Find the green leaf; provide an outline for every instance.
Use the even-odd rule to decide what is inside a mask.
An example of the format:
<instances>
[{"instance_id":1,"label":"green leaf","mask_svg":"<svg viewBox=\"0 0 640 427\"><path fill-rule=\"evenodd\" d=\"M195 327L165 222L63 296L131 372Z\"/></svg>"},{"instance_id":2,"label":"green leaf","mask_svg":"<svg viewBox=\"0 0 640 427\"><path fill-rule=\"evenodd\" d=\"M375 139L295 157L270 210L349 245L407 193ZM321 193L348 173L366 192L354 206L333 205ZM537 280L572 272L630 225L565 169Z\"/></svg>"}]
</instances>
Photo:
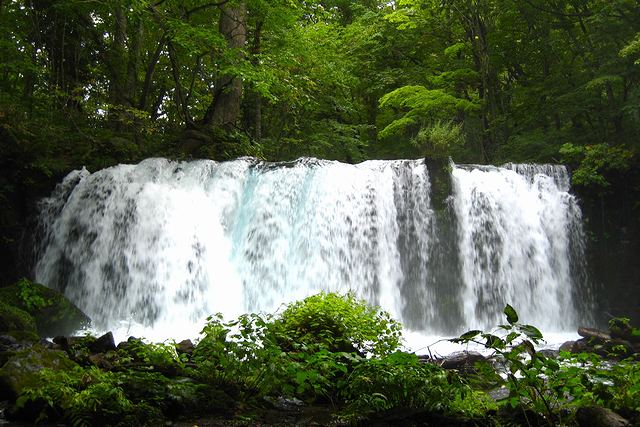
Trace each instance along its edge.
<instances>
[{"instance_id":1,"label":"green leaf","mask_svg":"<svg viewBox=\"0 0 640 427\"><path fill-rule=\"evenodd\" d=\"M543 337L541 332L535 327L531 325L520 325L520 330L528 337L535 342L542 340Z\"/></svg>"},{"instance_id":2,"label":"green leaf","mask_svg":"<svg viewBox=\"0 0 640 427\"><path fill-rule=\"evenodd\" d=\"M482 337L486 339L485 346L486 348L499 349L497 350L504 349L506 347L504 340L497 336L490 334L482 334Z\"/></svg>"},{"instance_id":3,"label":"green leaf","mask_svg":"<svg viewBox=\"0 0 640 427\"><path fill-rule=\"evenodd\" d=\"M511 305L507 304L504 310L504 314L506 315L508 323L512 325L518 322L518 317L517 313L513 307Z\"/></svg>"},{"instance_id":4,"label":"green leaf","mask_svg":"<svg viewBox=\"0 0 640 427\"><path fill-rule=\"evenodd\" d=\"M482 333L482 331L480 330L472 330L462 334L459 338L459 339L465 341L473 339L473 338Z\"/></svg>"}]
</instances>

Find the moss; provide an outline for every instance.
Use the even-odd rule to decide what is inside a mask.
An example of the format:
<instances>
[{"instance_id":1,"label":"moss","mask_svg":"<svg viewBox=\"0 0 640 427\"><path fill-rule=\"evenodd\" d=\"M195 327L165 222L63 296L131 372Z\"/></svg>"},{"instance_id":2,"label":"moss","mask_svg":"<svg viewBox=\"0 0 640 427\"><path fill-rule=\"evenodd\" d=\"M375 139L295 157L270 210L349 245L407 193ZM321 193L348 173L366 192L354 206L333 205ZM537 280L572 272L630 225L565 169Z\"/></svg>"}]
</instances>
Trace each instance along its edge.
<instances>
[{"instance_id":1,"label":"moss","mask_svg":"<svg viewBox=\"0 0 640 427\"><path fill-rule=\"evenodd\" d=\"M21 343L35 343L40 341L40 337L35 330L10 330L2 332L3 335L8 335L14 338Z\"/></svg>"},{"instance_id":2,"label":"moss","mask_svg":"<svg viewBox=\"0 0 640 427\"><path fill-rule=\"evenodd\" d=\"M0 332L4 333L10 331L23 331L32 333L36 333L36 323L34 318L28 313L22 309L8 304L1 301L6 301L5 299L0 297Z\"/></svg>"},{"instance_id":3,"label":"moss","mask_svg":"<svg viewBox=\"0 0 640 427\"><path fill-rule=\"evenodd\" d=\"M37 344L32 347L18 352L8 360L0 370L0 400L19 396L25 388L37 388L40 384L38 373L45 368L58 371L64 371L72 369L78 365L69 359L65 352L60 351L50 350Z\"/></svg>"},{"instance_id":4,"label":"moss","mask_svg":"<svg viewBox=\"0 0 640 427\"><path fill-rule=\"evenodd\" d=\"M13 285L0 289L0 300L29 313L35 320L37 331L42 336L69 335L90 324L90 319L78 308L60 293L43 285L22 279Z\"/></svg>"}]
</instances>

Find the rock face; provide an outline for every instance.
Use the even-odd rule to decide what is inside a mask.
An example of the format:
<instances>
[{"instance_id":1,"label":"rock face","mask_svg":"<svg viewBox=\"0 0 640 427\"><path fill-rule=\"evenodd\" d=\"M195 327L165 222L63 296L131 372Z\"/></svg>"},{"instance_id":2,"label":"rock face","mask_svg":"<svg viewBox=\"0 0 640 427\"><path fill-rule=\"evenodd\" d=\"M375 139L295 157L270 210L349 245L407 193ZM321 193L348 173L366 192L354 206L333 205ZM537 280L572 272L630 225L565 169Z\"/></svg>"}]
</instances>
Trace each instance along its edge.
<instances>
[{"instance_id":1,"label":"rock face","mask_svg":"<svg viewBox=\"0 0 640 427\"><path fill-rule=\"evenodd\" d=\"M15 399L25 388L32 387L36 387L40 385L38 380L37 373L45 368L55 370L70 370L78 365L70 360L64 352L60 351L51 350L39 345L34 345L33 347L20 351L9 359L0 370L0 400L11 399Z\"/></svg>"},{"instance_id":2,"label":"rock face","mask_svg":"<svg viewBox=\"0 0 640 427\"><path fill-rule=\"evenodd\" d=\"M17 307L15 307L4 302L0 301L0 332L21 331L26 331L35 333L37 332L35 319L27 312Z\"/></svg>"},{"instance_id":3,"label":"rock face","mask_svg":"<svg viewBox=\"0 0 640 427\"><path fill-rule=\"evenodd\" d=\"M630 422L616 413L606 408L595 406L590 407L582 407L577 410L576 417L580 427L618 427L631 426Z\"/></svg>"},{"instance_id":4,"label":"rock face","mask_svg":"<svg viewBox=\"0 0 640 427\"><path fill-rule=\"evenodd\" d=\"M54 290L26 279L22 279L15 284L7 287L0 288L0 300L8 305L21 310L32 316L35 321L36 330L42 336L69 335L89 325L91 321L83 312L61 294Z\"/></svg>"}]
</instances>

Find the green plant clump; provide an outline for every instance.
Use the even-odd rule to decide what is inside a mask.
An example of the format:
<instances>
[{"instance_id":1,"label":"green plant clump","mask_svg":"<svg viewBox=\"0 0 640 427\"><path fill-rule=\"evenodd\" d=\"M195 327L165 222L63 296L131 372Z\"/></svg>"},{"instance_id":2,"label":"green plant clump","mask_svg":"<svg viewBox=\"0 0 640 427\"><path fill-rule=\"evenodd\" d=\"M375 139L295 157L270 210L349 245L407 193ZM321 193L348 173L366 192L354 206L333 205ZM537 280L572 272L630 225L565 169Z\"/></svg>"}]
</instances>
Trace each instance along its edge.
<instances>
[{"instance_id":1,"label":"green plant clump","mask_svg":"<svg viewBox=\"0 0 640 427\"><path fill-rule=\"evenodd\" d=\"M543 339L542 334L534 326L518 323L518 316L514 308L507 304L504 311L508 323L498 327L502 334L486 333L478 330L470 331L453 340L458 343L478 342L493 351L493 355L500 359L503 367L502 372L485 363L478 368L480 382L493 388L506 387L509 392L507 396L497 401L498 405L520 413L525 423L556 425L572 424L577 407L601 406L623 414L632 419L637 419L640 414L640 369L635 361L624 360L614 364L605 362L600 356L590 353L571 354L563 351L557 359L546 356L535 348Z\"/></svg>"},{"instance_id":2,"label":"green plant clump","mask_svg":"<svg viewBox=\"0 0 640 427\"><path fill-rule=\"evenodd\" d=\"M358 352L379 356L391 353L400 347L401 337L401 325L386 312L357 299L352 292L344 295L333 293L321 293L290 304L281 315L270 327L270 332L284 349L292 349L296 346L307 346L326 349L332 351Z\"/></svg>"}]
</instances>

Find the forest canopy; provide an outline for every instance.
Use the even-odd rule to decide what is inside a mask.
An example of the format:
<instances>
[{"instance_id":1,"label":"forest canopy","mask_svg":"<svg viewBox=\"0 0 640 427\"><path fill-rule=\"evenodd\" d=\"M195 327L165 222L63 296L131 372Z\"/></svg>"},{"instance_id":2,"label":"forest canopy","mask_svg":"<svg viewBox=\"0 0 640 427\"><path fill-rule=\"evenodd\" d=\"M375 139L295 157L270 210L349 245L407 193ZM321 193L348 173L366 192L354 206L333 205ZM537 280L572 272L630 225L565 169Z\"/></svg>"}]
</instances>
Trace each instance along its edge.
<instances>
[{"instance_id":1,"label":"forest canopy","mask_svg":"<svg viewBox=\"0 0 640 427\"><path fill-rule=\"evenodd\" d=\"M54 179L83 164L91 170L153 156L180 158L205 157L221 160L248 155L270 160L287 160L307 155L356 163L369 158L450 157L459 162L497 163L505 161L570 162L583 168L577 183L605 187L607 169L624 170L632 166L640 135L640 11L636 0L400 0L396 1L294 0L105 0L0 0L0 156L4 172L0 198L7 199L20 186L45 178Z\"/></svg>"},{"instance_id":2,"label":"forest canopy","mask_svg":"<svg viewBox=\"0 0 640 427\"><path fill-rule=\"evenodd\" d=\"M0 255L9 281L28 269L30 261L24 234L38 198L50 193L64 175L83 166L92 171L120 163L134 163L148 157L232 159L243 155L276 161L308 156L352 162L374 159L427 157L464 163L565 162L573 168L573 183L602 196L623 188L640 191L637 156L640 127L640 7L636 0L355 0L0 0L0 204Z\"/></svg>"}]
</instances>

